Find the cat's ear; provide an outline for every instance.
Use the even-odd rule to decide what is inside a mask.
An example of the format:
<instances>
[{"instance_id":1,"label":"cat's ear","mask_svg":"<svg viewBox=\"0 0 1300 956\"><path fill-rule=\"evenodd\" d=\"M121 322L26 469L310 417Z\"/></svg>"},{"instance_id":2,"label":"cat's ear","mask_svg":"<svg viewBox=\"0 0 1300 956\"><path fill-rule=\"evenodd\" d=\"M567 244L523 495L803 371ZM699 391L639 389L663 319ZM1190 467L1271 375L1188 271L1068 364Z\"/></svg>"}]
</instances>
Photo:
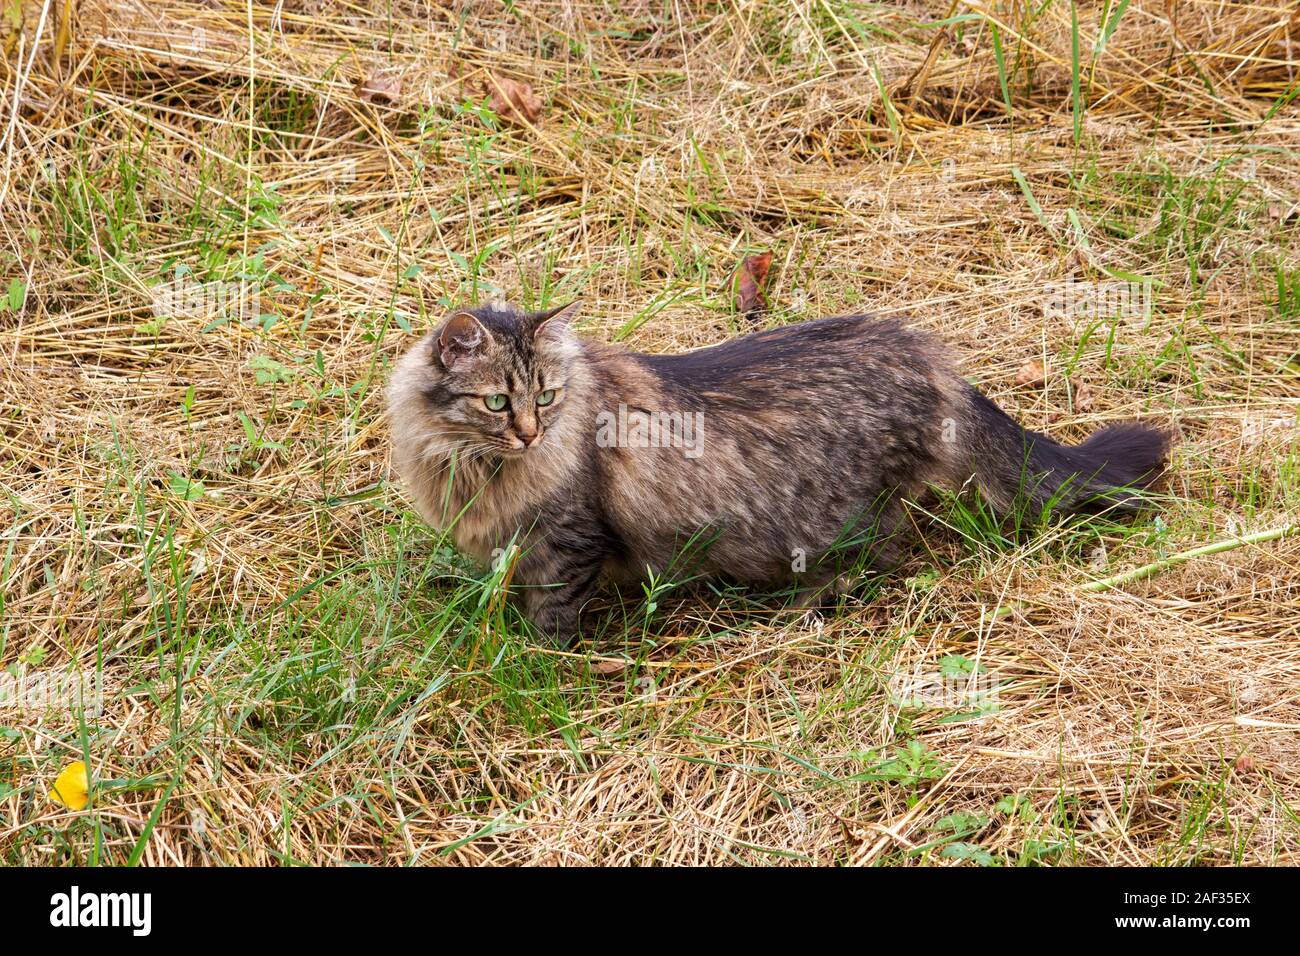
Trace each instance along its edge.
<instances>
[{"instance_id":1,"label":"cat's ear","mask_svg":"<svg viewBox=\"0 0 1300 956\"><path fill-rule=\"evenodd\" d=\"M580 312L582 305L581 301L576 301L559 307L541 315L535 328L534 335L535 339L543 339L562 340L567 337L570 331L572 322Z\"/></svg>"},{"instance_id":2,"label":"cat's ear","mask_svg":"<svg viewBox=\"0 0 1300 956\"><path fill-rule=\"evenodd\" d=\"M451 368L461 361L484 349L491 341L491 334L472 313L462 311L452 315L443 326L438 337L436 352L444 366Z\"/></svg>"}]
</instances>

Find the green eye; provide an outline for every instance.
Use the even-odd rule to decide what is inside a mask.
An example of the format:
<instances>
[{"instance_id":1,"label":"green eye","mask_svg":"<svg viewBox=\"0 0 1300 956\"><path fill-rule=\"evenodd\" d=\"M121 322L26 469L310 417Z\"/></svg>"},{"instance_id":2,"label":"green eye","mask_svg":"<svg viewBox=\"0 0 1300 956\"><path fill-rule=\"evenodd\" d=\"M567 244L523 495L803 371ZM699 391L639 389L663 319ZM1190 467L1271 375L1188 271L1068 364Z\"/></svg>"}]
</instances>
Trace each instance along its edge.
<instances>
[{"instance_id":1,"label":"green eye","mask_svg":"<svg viewBox=\"0 0 1300 956\"><path fill-rule=\"evenodd\" d=\"M489 395L484 397L484 403L487 408L492 411L501 411L508 405L508 396L503 393Z\"/></svg>"},{"instance_id":2,"label":"green eye","mask_svg":"<svg viewBox=\"0 0 1300 956\"><path fill-rule=\"evenodd\" d=\"M556 396L556 389L549 389L539 393L536 399L537 406L546 406L552 403Z\"/></svg>"}]
</instances>

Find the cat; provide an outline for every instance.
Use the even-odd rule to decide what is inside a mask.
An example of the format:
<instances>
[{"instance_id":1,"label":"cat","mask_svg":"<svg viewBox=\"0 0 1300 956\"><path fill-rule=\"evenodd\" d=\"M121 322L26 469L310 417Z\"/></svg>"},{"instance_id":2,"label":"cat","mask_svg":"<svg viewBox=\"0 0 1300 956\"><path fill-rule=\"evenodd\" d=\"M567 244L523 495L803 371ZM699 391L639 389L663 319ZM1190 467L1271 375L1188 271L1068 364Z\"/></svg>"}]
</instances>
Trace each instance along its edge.
<instances>
[{"instance_id":1,"label":"cat","mask_svg":"<svg viewBox=\"0 0 1300 956\"><path fill-rule=\"evenodd\" d=\"M1017 502L1067 512L1101 508L1134 511L1163 470L1170 440L1162 430L1139 424L1115 424L1070 447L1022 427L952 369L938 341L898 320L852 314L778 327L678 355L641 354L577 337L572 326L579 304L533 313L498 305L458 310L406 352L395 365L387 394L394 468L426 523L448 532L460 550L485 565L514 542L520 548L510 581L527 617L543 638L567 647L581 634L580 612L605 576L619 581L690 565L694 572L762 586L795 586L812 595L833 585L848 566L886 571L903 556L905 502L934 487L956 491L973 484L995 508L1008 509Z\"/></svg>"}]
</instances>

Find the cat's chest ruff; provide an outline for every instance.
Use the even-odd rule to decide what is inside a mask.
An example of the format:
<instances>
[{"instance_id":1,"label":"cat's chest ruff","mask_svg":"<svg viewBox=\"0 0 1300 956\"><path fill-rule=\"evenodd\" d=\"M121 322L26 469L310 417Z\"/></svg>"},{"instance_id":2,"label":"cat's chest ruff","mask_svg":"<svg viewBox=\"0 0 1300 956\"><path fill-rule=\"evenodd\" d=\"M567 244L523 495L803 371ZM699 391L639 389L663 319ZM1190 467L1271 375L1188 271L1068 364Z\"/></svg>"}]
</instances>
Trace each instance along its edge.
<instances>
[{"instance_id":1,"label":"cat's chest ruff","mask_svg":"<svg viewBox=\"0 0 1300 956\"><path fill-rule=\"evenodd\" d=\"M461 495L453 496L460 499L460 506L450 517L454 524L451 529L452 538L461 551L484 563L489 563L496 549L506 547L511 541L537 513L539 503L521 487L491 479L482 487L464 489Z\"/></svg>"},{"instance_id":2,"label":"cat's chest ruff","mask_svg":"<svg viewBox=\"0 0 1300 956\"><path fill-rule=\"evenodd\" d=\"M549 501L560 492L558 477L541 463L515 461L507 463L501 471L482 475L477 480L469 475L457 480L448 517L452 537L458 548L483 563L489 562L497 551L506 547L513 541L522 544L524 536L536 526Z\"/></svg>"}]
</instances>

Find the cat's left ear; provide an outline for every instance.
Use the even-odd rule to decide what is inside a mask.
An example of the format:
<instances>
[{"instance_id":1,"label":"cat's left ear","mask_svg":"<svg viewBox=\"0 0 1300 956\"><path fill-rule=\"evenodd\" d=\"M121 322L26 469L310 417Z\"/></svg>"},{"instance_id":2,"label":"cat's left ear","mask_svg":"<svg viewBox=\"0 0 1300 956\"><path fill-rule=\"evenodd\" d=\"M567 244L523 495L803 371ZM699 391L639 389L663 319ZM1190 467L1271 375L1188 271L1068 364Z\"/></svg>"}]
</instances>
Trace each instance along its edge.
<instances>
[{"instance_id":1,"label":"cat's left ear","mask_svg":"<svg viewBox=\"0 0 1300 956\"><path fill-rule=\"evenodd\" d=\"M571 324L581 310L582 305L581 301L576 301L557 308L541 315L534 331L534 338L560 340L566 337L571 329Z\"/></svg>"}]
</instances>

